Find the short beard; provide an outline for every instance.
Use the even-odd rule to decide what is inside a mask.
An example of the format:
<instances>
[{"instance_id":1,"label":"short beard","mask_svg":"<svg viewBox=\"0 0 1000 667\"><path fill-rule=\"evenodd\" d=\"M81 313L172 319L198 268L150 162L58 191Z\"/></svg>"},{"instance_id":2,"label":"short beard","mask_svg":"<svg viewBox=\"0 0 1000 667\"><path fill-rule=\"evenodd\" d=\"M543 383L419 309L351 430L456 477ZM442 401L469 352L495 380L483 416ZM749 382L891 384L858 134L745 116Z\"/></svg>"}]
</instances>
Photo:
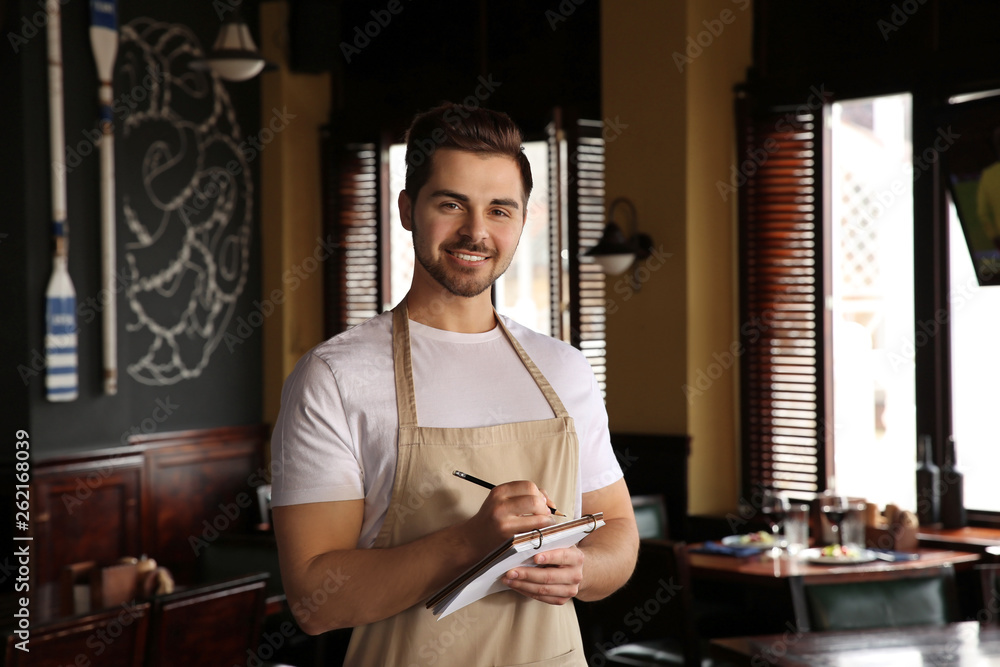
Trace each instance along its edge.
<instances>
[{"instance_id":1,"label":"short beard","mask_svg":"<svg viewBox=\"0 0 1000 667\"><path fill-rule=\"evenodd\" d=\"M415 259L427 272L434 279L451 294L456 296L470 298L478 296L488 289L492 287L496 280L509 268L505 265L497 274L491 277L488 281L478 282L467 281L463 282L456 282L453 274L449 274L445 269L442 262L433 262L430 257L424 256L420 250L418 226L411 209L412 233ZM464 250L486 254L490 252L484 245L469 244L450 248L450 250ZM462 268L458 266L457 271L462 272ZM468 269L469 274L475 269Z\"/></svg>"}]
</instances>

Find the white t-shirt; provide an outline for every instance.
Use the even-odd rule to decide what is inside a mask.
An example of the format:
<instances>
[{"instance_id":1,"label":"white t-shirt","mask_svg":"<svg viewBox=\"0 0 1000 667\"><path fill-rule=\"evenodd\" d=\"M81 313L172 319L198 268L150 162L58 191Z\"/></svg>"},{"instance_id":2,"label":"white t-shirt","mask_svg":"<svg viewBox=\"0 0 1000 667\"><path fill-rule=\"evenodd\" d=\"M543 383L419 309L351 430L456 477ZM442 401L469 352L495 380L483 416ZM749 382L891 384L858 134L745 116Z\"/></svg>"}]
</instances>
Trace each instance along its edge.
<instances>
[{"instance_id":1,"label":"white t-shirt","mask_svg":"<svg viewBox=\"0 0 1000 667\"><path fill-rule=\"evenodd\" d=\"M395 474L398 423L392 355L392 312L387 312L322 343L301 359L284 384L280 411L272 438L272 506L320 502L365 499L364 519L358 547L372 547L388 508ZM414 383L419 426L459 428L548 419L555 415L499 326L486 333L464 334L435 329L410 320ZM574 421L580 447L575 516L581 513L581 494L605 487L623 476L611 446L605 406L589 363L576 348L522 326L504 316L505 324L552 386Z\"/></svg>"}]
</instances>

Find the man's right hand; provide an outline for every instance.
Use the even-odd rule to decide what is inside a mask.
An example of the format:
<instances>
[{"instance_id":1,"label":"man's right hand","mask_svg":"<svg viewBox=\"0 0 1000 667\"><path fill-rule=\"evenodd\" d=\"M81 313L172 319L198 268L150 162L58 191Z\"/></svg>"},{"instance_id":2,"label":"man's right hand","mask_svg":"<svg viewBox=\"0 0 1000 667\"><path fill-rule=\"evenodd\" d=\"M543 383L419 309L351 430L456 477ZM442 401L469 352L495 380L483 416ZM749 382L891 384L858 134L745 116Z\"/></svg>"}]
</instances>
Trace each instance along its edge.
<instances>
[{"instance_id":1,"label":"man's right hand","mask_svg":"<svg viewBox=\"0 0 1000 667\"><path fill-rule=\"evenodd\" d=\"M469 519L467 523L468 533L473 540L475 548L485 554L516 534L546 527L555 523L557 518L552 515L548 497L531 481L521 480L498 485L492 489L476 515Z\"/></svg>"}]
</instances>

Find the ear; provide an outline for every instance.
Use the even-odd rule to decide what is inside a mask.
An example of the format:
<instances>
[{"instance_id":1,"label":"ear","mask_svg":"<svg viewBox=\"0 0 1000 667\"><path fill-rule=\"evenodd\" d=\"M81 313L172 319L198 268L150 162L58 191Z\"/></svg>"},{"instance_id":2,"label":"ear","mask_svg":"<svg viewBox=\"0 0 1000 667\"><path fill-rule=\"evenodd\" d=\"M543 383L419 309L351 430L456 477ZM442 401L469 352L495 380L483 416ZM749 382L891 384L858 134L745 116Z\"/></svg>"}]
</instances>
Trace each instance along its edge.
<instances>
[{"instance_id":1,"label":"ear","mask_svg":"<svg viewBox=\"0 0 1000 667\"><path fill-rule=\"evenodd\" d=\"M405 190L401 190L399 194L397 202L401 221L403 228L408 231L412 231L412 205L409 196Z\"/></svg>"}]
</instances>

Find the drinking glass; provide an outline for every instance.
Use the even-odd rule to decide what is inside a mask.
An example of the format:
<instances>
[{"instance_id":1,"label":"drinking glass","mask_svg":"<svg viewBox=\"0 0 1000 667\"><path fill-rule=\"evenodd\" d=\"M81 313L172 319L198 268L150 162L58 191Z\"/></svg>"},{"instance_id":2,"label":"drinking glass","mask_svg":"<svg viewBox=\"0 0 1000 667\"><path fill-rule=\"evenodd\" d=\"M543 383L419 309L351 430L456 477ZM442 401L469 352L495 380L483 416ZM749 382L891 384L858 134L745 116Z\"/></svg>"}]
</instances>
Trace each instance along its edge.
<instances>
[{"instance_id":1,"label":"drinking glass","mask_svg":"<svg viewBox=\"0 0 1000 667\"><path fill-rule=\"evenodd\" d=\"M835 537L834 544L845 544L843 538L843 523L849 508L847 498L833 491L829 490L823 493L821 497L821 510L830 522Z\"/></svg>"},{"instance_id":2,"label":"drinking glass","mask_svg":"<svg viewBox=\"0 0 1000 667\"><path fill-rule=\"evenodd\" d=\"M790 556L794 556L807 547L809 538L809 504L795 502L791 504L786 514L784 525L784 535L786 548Z\"/></svg>"},{"instance_id":3,"label":"drinking glass","mask_svg":"<svg viewBox=\"0 0 1000 667\"><path fill-rule=\"evenodd\" d=\"M789 508L789 500L772 489L764 489L761 502L761 512L769 525L776 546L779 542L779 535L787 512Z\"/></svg>"},{"instance_id":4,"label":"drinking glass","mask_svg":"<svg viewBox=\"0 0 1000 667\"><path fill-rule=\"evenodd\" d=\"M851 546L864 547L866 543L865 524L865 511L867 507L867 503L854 501L850 501L847 508L846 517L843 522L843 538L841 543L846 546Z\"/></svg>"}]
</instances>

